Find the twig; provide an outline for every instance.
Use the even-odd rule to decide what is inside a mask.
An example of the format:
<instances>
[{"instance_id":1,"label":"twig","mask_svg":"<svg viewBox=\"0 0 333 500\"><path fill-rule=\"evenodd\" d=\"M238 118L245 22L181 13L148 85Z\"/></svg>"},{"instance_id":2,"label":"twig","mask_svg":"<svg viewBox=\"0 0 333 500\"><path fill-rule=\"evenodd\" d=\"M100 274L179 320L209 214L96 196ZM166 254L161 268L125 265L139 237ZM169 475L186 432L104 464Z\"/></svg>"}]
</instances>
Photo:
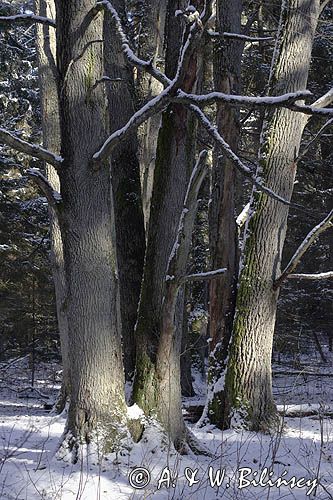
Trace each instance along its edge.
<instances>
[{"instance_id":1,"label":"twig","mask_svg":"<svg viewBox=\"0 0 333 500\"><path fill-rule=\"evenodd\" d=\"M332 279L333 277L333 271L329 271L329 272L310 274L292 274L288 275L288 279L298 279L313 280Z\"/></svg>"}]
</instances>

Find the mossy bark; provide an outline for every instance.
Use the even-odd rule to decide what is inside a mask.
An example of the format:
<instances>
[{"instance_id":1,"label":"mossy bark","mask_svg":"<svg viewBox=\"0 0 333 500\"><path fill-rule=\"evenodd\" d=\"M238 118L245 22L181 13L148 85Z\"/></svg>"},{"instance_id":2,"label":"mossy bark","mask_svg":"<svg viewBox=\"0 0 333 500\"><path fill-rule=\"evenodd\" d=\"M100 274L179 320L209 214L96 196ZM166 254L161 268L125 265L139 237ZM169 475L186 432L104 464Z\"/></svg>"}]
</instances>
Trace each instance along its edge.
<instances>
[{"instance_id":1,"label":"mossy bark","mask_svg":"<svg viewBox=\"0 0 333 500\"><path fill-rule=\"evenodd\" d=\"M161 406L161 391L165 390L165 379L157 365L159 346L162 329L161 315L163 298L165 294L165 277L169 258L176 236L190 174L194 164L196 120L183 106L173 104L162 114L162 124L159 132L147 242L144 271L136 332L138 344L137 353L137 361L133 396L134 402L142 405L146 414L155 414L165 423ZM174 12L180 3L173 0L168 3L169 14L167 32L166 71L169 77L173 78L176 72L181 39L174 34L180 34L179 20L174 17ZM191 91L195 89L198 67L198 57L195 53L191 59L183 86L184 90ZM179 361L181 332L176 332L170 359L165 361L172 363L177 357L177 361L172 368L174 378L180 380L180 365ZM173 408L175 412L174 419L178 421L178 416L181 412L181 406L177 402L178 406ZM172 441L178 441L172 431ZM186 2L181 2L181 7L185 7Z\"/></svg>"},{"instance_id":2,"label":"mossy bark","mask_svg":"<svg viewBox=\"0 0 333 500\"><path fill-rule=\"evenodd\" d=\"M238 287L235 318L226 376L226 388L229 419L235 425L239 424L254 430L270 430L278 425L279 420L272 393L271 358L278 294L273 288L273 284L280 272L280 266L287 225L288 207L262 193L257 192L254 188L251 201L251 214L246 226L243 252ZM320 9L319 1L292 0L283 3L280 24L282 28L272 68L270 94L277 94L305 90L311 58L311 51ZM262 133L262 148L260 154L260 162L257 174L265 185L287 200L291 200L296 171L294 161L298 152L306 118L287 109L281 109L267 113Z\"/></svg>"}]
</instances>

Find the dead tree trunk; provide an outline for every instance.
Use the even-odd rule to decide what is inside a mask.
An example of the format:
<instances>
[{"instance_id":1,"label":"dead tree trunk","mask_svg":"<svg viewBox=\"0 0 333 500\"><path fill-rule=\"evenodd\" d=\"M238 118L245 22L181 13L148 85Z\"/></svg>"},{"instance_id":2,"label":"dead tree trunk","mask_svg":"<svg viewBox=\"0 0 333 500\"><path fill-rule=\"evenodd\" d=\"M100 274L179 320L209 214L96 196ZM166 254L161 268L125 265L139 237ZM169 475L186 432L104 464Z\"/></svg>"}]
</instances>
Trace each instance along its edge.
<instances>
[{"instance_id":1,"label":"dead tree trunk","mask_svg":"<svg viewBox=\"0 0 333 500\"><path fill-rule=\"evenodd\" d=\"M143 280L136 333L138 340L137 362L134 389L134 399L144 410L148 414L155 411L158 397L157 388L156 359L160 339L162 302L165 292L165 275L171 250L176 237L179 219L194 159L196 121L186 109L180 105L172 104L162 116L162 125L159 133L153 191ZM178 1L170 0L168 7L169 16L167 38L166 72L168 76L173 77L177 71L179 53L182 37L183 26L173 13L180 6ZM187 59L186 71L182 72L183 76L179 86L188 91L195 89L198 67L198 60L196 51L202 32L201 27L195 27L196 31L191 41L196 45L186 48L191 55ZM175 377L180 377L179 370ZM178 344L174 351L178 352ZM185 8L186 1L182 4Z\"/></svg>"},{"instance_id":2,"label":"dead tree trunk","mask_svg":"<svg viewBox=\"0 0 333 500\"><path fill-rule=\"evenodd\" d=\"M227 268L226 273L218 279L211 281L209 291L209 323L210 349L208 383L212 389L225 368L235 309L238 261L237 231L235 217L235 203L236 171L231 161L216 152L215 157L212 184L212 198L210 214L210 243L212 268ZM232 94L240 94L241 60L244 43L240 40L231 39L220 42L216 41L214 68L214 78L216 91ZM234 152L237 152L239 133L239 114L237 109L225 103L217 106L217 128ZM217 31L222 32L241 33L242 0L229 1L221 0L217 2ZM207 401L208 417L210 422L221 426L223 418L223 391L208 390L208 394L212 397Z\"/></svg>"},{"instance_id":3,"label":"dead tree trunk","mask_svg":"<svg viewBox=\"0 0 333 500\"><path fill-rule=\"evenodd\" d=\"M231 423L239 423L255 430L269 430L278 423L278 416L272 394L271 367L271 357L278 293L273 286L275 279L280 275L280 266L287 225L288 209L289 207L253 189L250 212L245 231L245 239L238 286L236 310L225 383L229 416ZM283 3L280 24L280 31L271 72L270 91L272 95L282 92L292 92L306 88L312 46L320 8L319 0L309 2L305 0L293 0ZM257 176L273 191L289 201L292 195L296 169L294 161L297 156L303 131L306 121L304 115L285 109L278 109L266 115L262 136L262 145Z\"/></svg>"}]
</instances>

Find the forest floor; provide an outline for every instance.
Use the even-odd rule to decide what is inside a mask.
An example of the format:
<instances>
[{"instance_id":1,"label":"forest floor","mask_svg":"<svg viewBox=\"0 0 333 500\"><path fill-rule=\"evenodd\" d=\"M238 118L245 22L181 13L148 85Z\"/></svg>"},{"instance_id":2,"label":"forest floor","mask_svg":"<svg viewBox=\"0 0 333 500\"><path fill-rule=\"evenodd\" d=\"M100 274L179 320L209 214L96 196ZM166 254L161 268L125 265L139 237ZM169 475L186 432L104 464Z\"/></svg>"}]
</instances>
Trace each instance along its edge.
<instances>
[{"instance_id":1,"label":"forest floor","mask_svg":"<svg viewBox=\"0 0 333 500\"><path fill-rule=\"evenodd\" d=\"M32 500L83 499L89 500L106 499L117 500L139 498L211 500L217 498L234 499L299 499L312 498L329 500L333 498L333 361L331 353L324 349L328 361L325 365L317 354L304 356L296 361L285 358L274 364L274 392L280 411L286 413L284 433L273 436L235 430L221 431L211 427L198 428L192 423L188 423L199 442L212 452L213 457L186 455L179 456L166 444L161 447L161 434L151 429L144 434L144 439L123 455L110 455L98 465L86 455L75 465L56 458L55 453L64 428L65 417L50 415L50 409L60 385L61 369L55 364L39 364L36 369L33 391L31 387L31 371L27 357L0 364L0 499ZM198 372L195 377L197 397L184 400L184 406L191 409L204 403L204 384ZM279 487L278 478L282 478L285 482ZM267 484L269 477L273 484L269 488Z\"/></svg>"}]
</instances>

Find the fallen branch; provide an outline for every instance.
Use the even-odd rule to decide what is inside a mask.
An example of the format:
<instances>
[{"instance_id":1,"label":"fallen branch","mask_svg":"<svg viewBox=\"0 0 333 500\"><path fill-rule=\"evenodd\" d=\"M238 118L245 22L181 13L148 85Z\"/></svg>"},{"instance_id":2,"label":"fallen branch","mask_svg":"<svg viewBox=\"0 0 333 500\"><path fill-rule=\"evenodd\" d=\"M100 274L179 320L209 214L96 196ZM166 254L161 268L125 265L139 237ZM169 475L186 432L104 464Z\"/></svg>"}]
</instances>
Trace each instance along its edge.
<instances>
[{"instance_id":1,"label":"fallen branch","mask_svg":"<svg viewBox=\"0 0 333 500\"><path fill-rule=\"evenodd\" d=\"M325 217L326 218L311 230L298 248L286 267L274 284L274 289L279 288L284 281L291 275L298 265L302 257L318 236L329 228L333 226L333 210Z\"/></svg>"},{"instance_id":2,"label":"fallen branch","mask_svg":"<svg viewBox=\"0 0 333 500\"><path fill-rule=\"evenodd\" d=\"M19 24L25 24L38 23L50 26L56 28L56 22L50 18L39 16L32 14L17 14L19 15L7 16L0 16L0 24L11 25L14 23Z\"/></svg>"},{"instance_id":3,"label":"fallen branch","mask_svg":"<svg viewBox=\"0 0 333 500\"><path fill-rule=\"evenodd\" d=\"M24 153L28 155L39 159L48 163L53 166L58 170L60 167L63 161L62 157L55 154L45 149L40 146L35 144L31 144L19 138L10 132L0 127L0 140L5 144L20 152Z\"/></svg>"}]
</instances>

